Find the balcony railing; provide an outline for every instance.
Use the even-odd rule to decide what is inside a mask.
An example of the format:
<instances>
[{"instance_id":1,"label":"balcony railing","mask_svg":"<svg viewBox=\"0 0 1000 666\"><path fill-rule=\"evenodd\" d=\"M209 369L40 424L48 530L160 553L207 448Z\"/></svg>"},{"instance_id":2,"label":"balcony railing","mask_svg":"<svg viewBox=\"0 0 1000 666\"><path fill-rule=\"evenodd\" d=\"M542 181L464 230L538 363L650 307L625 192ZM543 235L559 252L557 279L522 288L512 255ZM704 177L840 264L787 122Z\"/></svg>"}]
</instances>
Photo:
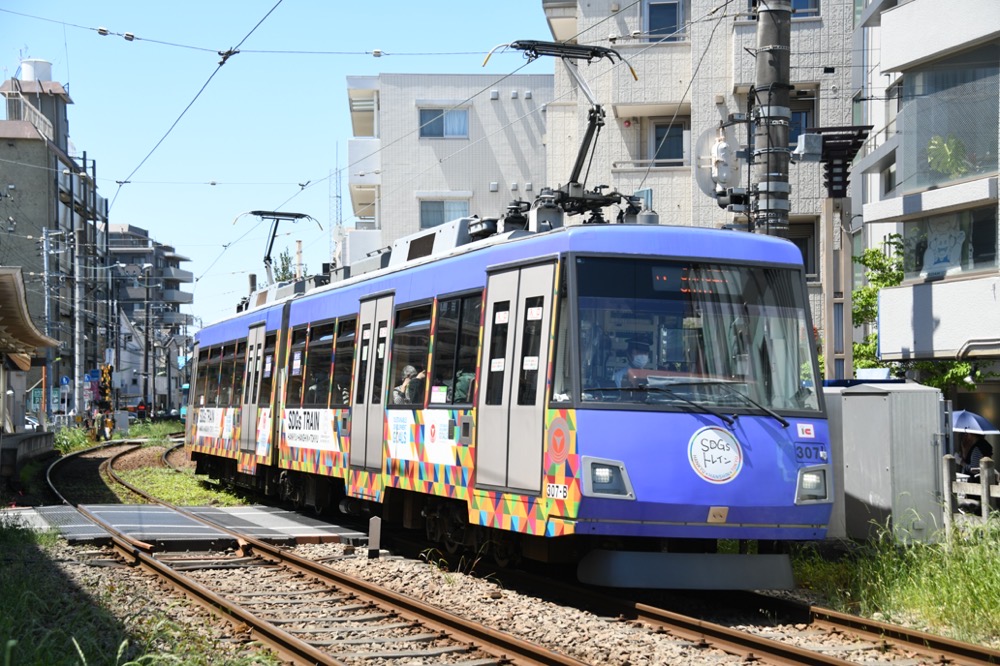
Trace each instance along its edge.
<instances>
[{"instance_id":1,"label":"balcony railing","mask_svg":"<svg viewBox=\"0 0 1000 666\"><path fill-rule=\"evenodd\" d=\"M188 283L193 281L193 272L184 270L178 268L166 267L161 270L162 278Z\"/></svg>"},{"instance_id":2,"label":"balcony railing","mask_svg":"<svg viewBox=\"0 0 1000 666\"><path fill-rule=\"evenodd\" d=\"M30 122L43 136L50 141L54 141L54 132L52 124L45 116L19 93L16 92L6 93L7 101L7 120L18 120Z\"/></svg>"},{"instance_id":3,"label":"balcony railing","mask_svg":"<svg viewBox=\"0 0 1000 666\"><path fill-rule=\"evenodd\" d=\"M165 289L162 293L163 301L170 303L188 304L193 303L193 294L179 290Z\"/></svg>"}]
</instances>

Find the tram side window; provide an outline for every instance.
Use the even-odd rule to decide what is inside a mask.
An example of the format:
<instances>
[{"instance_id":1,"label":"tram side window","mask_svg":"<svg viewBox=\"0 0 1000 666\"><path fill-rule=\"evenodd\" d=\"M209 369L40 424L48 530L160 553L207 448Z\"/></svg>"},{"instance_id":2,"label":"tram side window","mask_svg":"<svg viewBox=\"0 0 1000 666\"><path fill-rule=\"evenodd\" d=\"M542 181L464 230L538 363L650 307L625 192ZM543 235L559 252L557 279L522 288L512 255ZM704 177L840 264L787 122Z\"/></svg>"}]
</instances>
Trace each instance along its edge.
<instances>
[{"instance_id":1,"label":"tram side window","mask_svg":"<svg viewBox=\"0 0 1000 666\"><path fill-rule=\"evenodd\" d=\"M523 338L518 389L518 405L536 405L539 369L539 357L543 337L546 333L542 326L544 303L544 297L539 296L525 299L524 318L522 325Z\"/></svg>"},{"instance_id":2,"label":"tram side window","mask_svg":"<svg viewBox=\"0 0 1000 666\"><path fill-rule=\"evenodd\" d=\"M342 320L337 324L337 332L334 361L331 403L335 405L344 405L349 404L352 366L354 354L354 346L356 335L356 319Z\"/></svg>"},{"instance_id":3,"label":"tram side window","mask_svg":"<svg viewBox=\"0 0 1000 666\"><path fill-rule=\"evenodd\" d=\"M335 326L333 322L314 326L310 330L307 357L305 393L303 401L304 406L316 408L326 408L328 404Z\"/></svg>"},{"instance_id":4,"label":"tram side window","mask_svg":"<svg viewBox=\"0 0 1000 666\"><path fill-rule=\"evenodd\" d=\"M424 402L427 370L426 366L430 340L430 325L432 306L428 304L397 310L392 343L393 347L392 360L390 371L391 393L389 403L395 405L423 406Z\"/></svg>"},{"instance_id":5,"label":"tram side window","mask_svg":"<svg viewBox=\"0 0 1000 666\"><path fill-rule=\"evenodd\" d=\"M217 365L212 364L212 348L208 348L199 350L195 405L198 406L209 406L215 404L215 392L217 386L215 382L218 370ZM209 390L213 392L209 396Z\"/></svg>"},{"instance_id":6,"label":"tram side window","mask_svg":"<svg viewBox=\"0 0 1000 666\"><path fill-rule=\"evenodd\" d=\"M570 400L571 396L570 386L571 378L571 367L569 349L570 334L569 327L569 316L568 301L565 297L565 278L564 276L557 315L557 329L554 353L554 369L551 401L556 402L565 402ZM588 386L586 378L584 380L584 389ZM581 330L581 340L584 338Z\"/></svg>"},{"instance_id":7,"label":"tram side window","mask_svg":"<svg viewBox=\"0 0 1000 666\"><path fill-rule=\"evenodd\" d=\"M288 366L288 380L285 401L285 407L301 407L302 393L304 382L305 354L308 329L305 325L292 331L292 342Z\"/></svg>"},{"instance_id":8,"label":"tram side window","mask_svg":"<svg viewBox=\"0 0 1000 666\"><path fill-rule=\"evenodd\" d=\"M232 400L233 404L240 404L243 399L243 386L246 374L245 372L246 366L246 340L237 343L234 364L234 374Z\"/></svg>"},{"instance_id":9,"label":"tram side window","mask_svg":"<svg viewBox=\"0 0 1000 666\"><path fill-rule=\"evenodd\" d=\"M383 378L387 349L388 327L388 321L383 320L378 322L377 329L378 330L375 349L375 364L373 370L371 404L380 404L383 390Z\"/></svg>"},{"instance_id":10,"label":"tram side window","mask_svg":"<svg viewBox=\"0 0 1000 666\"><path fill-rule=\"evenodd\" d=\"M219 375L219 393L218 402L219 406L224 407L232 405L232 391L234 375L234 363L236 344L228 344L223 346Z\"/></svg>"},{"instance_id":11,"label":"tram side window","mask_svg":"<svg viewBox=\"0 0 1000 666\"><path fill-rule=\"evenodd\" d=\"M363 404L365 400L366 379L370 357L372 340L372 326L369 324L365 324L362 329L361 336L359 366L357 376L357 390L355 394L356 398L358 404Z\"/></svg>"},{"instance_id":12,"label":"tram side window","mask_svg":"<svg viewBox=\"0 0 1000 666\"><path fill-rule=\"evenodd\" d=\"M273 333L266 335L261 373L261 379L259 386L258 393L253 396L252 403L259 404L262 402L270 406L272 389L276 372L275 356L276 340L276 334Z\"/></svg>"},{"instance_id":13,"label":"tram side window","mask_svg":"<svg viewBox=\"0 0 1000 666\"><path fill-rule=\"evenodd\" d=\"M439 302L435 338L430 404L466 404L471 402L474 391L475 370L478 353L482 298L479 294Z\"/></svg>"},{"instance_id":14,"label":"tram side window","mask_svg":"<svg viewBox=\"0 0 1000 666\"><path fill-rule=\"evenodd\" d=\"M488 361L484 370L487 374L486 391L485 401L487 405L498 405L503 404L503 388L505 373L505 364L510 312L510 301L500 301L495 304L491 323L491 344L488 357Z\"/></svg>"}]
</instances>

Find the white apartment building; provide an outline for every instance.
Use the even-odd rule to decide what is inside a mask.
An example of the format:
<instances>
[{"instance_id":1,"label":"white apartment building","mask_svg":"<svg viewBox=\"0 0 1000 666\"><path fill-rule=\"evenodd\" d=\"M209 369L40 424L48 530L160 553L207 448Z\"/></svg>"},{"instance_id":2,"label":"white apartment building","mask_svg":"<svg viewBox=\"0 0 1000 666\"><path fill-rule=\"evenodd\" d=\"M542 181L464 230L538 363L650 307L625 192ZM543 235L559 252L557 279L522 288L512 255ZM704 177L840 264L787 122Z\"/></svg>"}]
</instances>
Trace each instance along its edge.
<instances>
[{"instance_id":1,"label":"white apartment building","mask_svg":"<svg viewBox=\"0 0 1000 666\"><path fill-rule=\"evenodd\" d=\"M577 68L607 113L586 186L604 184L625 194L648 188L661 224L719 227L740 222L739 217L725 211L702 188L711 189L711 149L730 114L747 113L747 94L755 80L757 27L750 0L721 3L716 0L642 0L636 3L611 0L542 0L553 39L615 48L637 73L637 82L624 63L613 65L606 60ZM852 0L792 0L790 75L792 89L790 144L805 128L851 126ZM793 164L790 171L791 199L788 238L800 247L806 264L814 318L823 336L823 254L827 249L820 225L826 193L820 164ZM591 105L561 63L555 63L555 99L548 109L548 183L564 182L572 169ZM746 125L726 129L725 135L732 147L747 145ZM735 185L746 186L747 172L744 166Z\"/></svg>"},{"instance_id":2,"label":"white apartment building","mask_svg":"<svg viewBox=\"0 0 1000 666\"><path fill-rule=\"evenodd\" d=\"M862 199L866 242L875 247L890 233L902 234L905 281L898 287L881 290L879 309L879 351L883 360L936 359L996 361L1000 356L1000 274L997 251L1000 118L1000 4L994 0L953 0L942 14L942 5L932 0L871 1L860 12L854 43L866 66L855 70L859 112L876 130L854 168L855 196Z\"/></svg>"},{"instance_id":3,"label":"white apartment building","mask_svg":"<svg viewBox=\"0 0 1000 666\"><path fill-rule=\"evenodd\" d=\"M464 216L499 217L514 198L532 199L545 182L546 107L552 101L553 79L552 75L516 75L505 77L489 74L384 74L347 77L353 136L348 145L348 183L357 229L378 231L366 244L350 244L357 232L348 234L349 262L368 249L387 245L397 238Z\"/></svg>"}]
</instances>

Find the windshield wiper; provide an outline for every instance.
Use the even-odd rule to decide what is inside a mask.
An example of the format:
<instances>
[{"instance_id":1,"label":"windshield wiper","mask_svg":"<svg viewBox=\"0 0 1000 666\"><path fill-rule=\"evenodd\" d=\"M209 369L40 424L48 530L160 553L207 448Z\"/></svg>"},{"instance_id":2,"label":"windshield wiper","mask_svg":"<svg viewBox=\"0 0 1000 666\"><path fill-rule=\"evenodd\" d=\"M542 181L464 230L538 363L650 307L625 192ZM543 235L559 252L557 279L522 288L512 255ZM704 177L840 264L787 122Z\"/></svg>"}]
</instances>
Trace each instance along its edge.
<instances>
[{"instance_id":1,"label":"windshield wiper","mask_svg":"<svg viewBox=\"0 0 1000 666\"><path fill-rule=\"evenodd\" d=\"M759 409L779 422L782 426L786 428L790 426L789 421L771 409L759 403L743 393L740 392L724 381L718 380L709 380L702 383L720 386L727 390L731 395L735 395L749 403L753 406Z\"/></svg>"},{"instance_id":2,"label":"windshield wiper","mask_svg":"<svg viewBox=\"0 0 1000 666\"><path fill-rule=\"evenodd\" d=\"M662 393L666 394L694 407L703 412L716 417L723 421L729 426L733 425L734 419L707 406L689 399L664 386L658 386L642 385L635 387L617 387L610 389L596 389L599 390L632 391Z\"/></svg>"}]
</instances>

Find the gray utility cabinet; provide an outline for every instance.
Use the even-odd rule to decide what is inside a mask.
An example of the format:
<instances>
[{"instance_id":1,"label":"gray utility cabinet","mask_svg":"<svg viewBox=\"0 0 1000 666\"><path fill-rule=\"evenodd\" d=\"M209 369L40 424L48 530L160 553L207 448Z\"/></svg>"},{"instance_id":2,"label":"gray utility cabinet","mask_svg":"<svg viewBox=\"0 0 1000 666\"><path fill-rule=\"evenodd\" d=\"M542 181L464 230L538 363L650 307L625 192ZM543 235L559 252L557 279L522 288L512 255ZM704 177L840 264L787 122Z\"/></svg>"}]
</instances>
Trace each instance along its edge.
<instances>
[{"instance_id":1,"label":"gray utility cabinet","mask_svg":"<svg viewBox=\"0 0 1000 666\"><path fill-rule=\"evenodd\" d=\"M930 543L937 540L943 527L940 466L946 443L946 405L940 390L910 382L863 383L845 387L824 387L828 412L834 473L834 503L828 538L866 539L872 536L879 525L884 527L891 522L897 541Z\"/></svg>"}]
</instances>

